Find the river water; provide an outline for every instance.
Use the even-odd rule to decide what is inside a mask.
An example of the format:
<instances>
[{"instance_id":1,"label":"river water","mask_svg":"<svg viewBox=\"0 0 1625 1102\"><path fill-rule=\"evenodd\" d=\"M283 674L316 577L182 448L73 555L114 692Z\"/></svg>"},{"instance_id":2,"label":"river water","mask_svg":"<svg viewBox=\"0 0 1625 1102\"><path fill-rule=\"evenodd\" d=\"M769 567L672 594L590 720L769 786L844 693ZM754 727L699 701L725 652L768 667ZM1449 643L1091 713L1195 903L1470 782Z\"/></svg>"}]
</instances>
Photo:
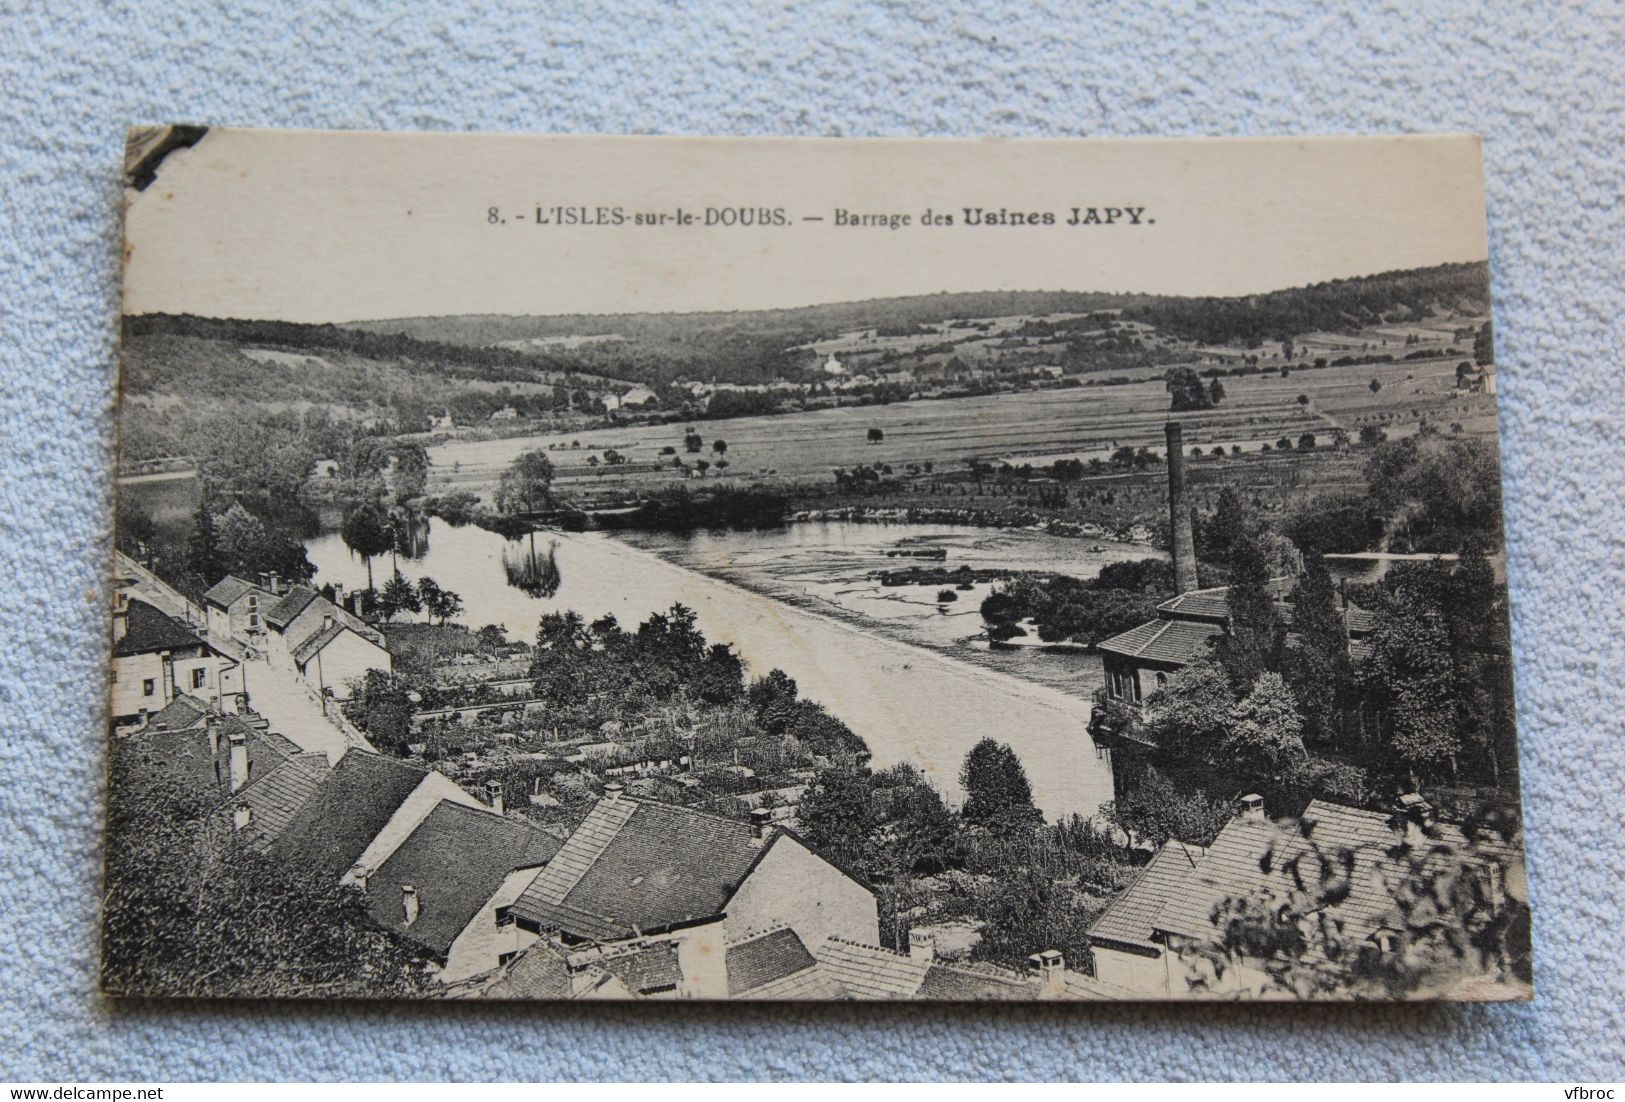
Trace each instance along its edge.
<instances>
[{"instance_id":1,"label":"river water","mask_svg":"<svg viewBox=\"0 0 1625 1102\"><path fill-rule=\"evenodd\" d=\"M399 559L400 572L415 580L426 574L463 597L467 625L501 624L513 638L530 640L545 612L573 609L589 620L613 613L626 628L679 602L693 609L708 639L731 642L755 676L779 666L866 741L877 768L905 760L923 769L949 800L959 800L958 765L973 744L987 735L1010 744L1025 766L1038 806L1049 816L1092 814L1111 796L1110 769L1088 737L1089 691L1098 681L1098 662L1075 655L993 652L965 640L980 629L974 612L987 587L961 593L949 612L938 612L936 588L881 592L863 577L867 570L916 564L1062 569L1088 576L1105 562L1151 553L1139 545L1110 545L1092 553L1086 541L949 526L832 524L793 527L780 533L616 538L604 533L537 533L538 546L554 541L561 584L553 597L530 596L509 586L501 558L506 540L476 527L455 528L435 519L421 559ZM366 585L366 568L333 533L306 544L320 584ZM947 562L887 558L884 550L899 545L948 545ZM391 568L387 557L372 564L380 584Z\"/></svg>"}]
</instances>

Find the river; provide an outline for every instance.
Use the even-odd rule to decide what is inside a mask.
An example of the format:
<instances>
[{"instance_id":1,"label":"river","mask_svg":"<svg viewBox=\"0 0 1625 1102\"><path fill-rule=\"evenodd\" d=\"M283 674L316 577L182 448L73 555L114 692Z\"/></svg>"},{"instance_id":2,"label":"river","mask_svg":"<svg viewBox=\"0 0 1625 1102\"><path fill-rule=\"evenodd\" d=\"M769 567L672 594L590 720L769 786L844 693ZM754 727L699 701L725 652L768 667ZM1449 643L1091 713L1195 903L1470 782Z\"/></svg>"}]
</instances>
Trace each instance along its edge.
<instances>
[{"instance_id":1,"label":"river","mask_svg":"<svg viewBox=\"0 0 1625 1102\"><path fill-rule=\"evenodd\" d=\"M677 561L672 538L639 536L639 546L603 533L538 533L537 542L556 541L561 585L552 598L531 597L509 586L501 557L505 540L476 527L455 528L435 519L421 560L400 559L400 572L414 580L426 574L463 597L468 625L501 624L513 638L531 640L543 613L573 608L588 620L613 613L626 628L678 602L692 608L709 639L731 642L756 676L777 666L797 680L803 695L820 701L866 740L877 768L905 760L923 769L951 802L961 798L957 769L968 749L987 735L1011 745L1026 768L1038 806L1049 816L1093 813L1112 795L1109 763L1098 755L1087 733L1089 680L1082 678L1068 691L997 668L998 657L965 646L962 658L897 624L883 629L849 609L783 601L730 578L710 576ZM894 530L910 526L866 526L865 542L892 541L919 536L984 542L943 564L993 565L997 561L1053 558L1053 547L996 532L927 525L919 532ZM331 533L306 544L320 584L366 585L366 567ZM740 539L741 564L761 554L784 562L790 550L764 535ZM873 548L851 549L856 537L837 532L851 554L829 572L831 587L874 556ZM943 635L972 634L980 591L963 594L965 619ZM916 595L905 613L939 629L936 620L950 620ZM816 561L822 553L805 543L831 542L827 531L799 536L801 559ZM697 537L696 562L721 553L715 537ZM1038 655L1015 660L1077 662L1080 676L1091 668L1074 656ZM1137 557L1142 551L1132 545L1118 545L1103 556ZM390 568L387 557L372 564L380 584ZM987 541L1014 540L1001 551ZM1081 554L1083 541L1069 541Z\"/></svg>"}]
</instances>

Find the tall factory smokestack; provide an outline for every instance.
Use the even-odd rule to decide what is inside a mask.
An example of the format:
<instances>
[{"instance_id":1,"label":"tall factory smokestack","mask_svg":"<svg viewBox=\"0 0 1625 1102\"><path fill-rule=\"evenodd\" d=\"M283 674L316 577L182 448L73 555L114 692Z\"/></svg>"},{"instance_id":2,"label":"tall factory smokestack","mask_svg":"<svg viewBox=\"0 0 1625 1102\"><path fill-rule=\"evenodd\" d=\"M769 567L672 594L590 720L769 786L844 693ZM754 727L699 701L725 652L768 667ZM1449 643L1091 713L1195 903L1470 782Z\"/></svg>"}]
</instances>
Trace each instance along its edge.
<instances>
[{"instance_id":1,"label":"tall factory smokestack","mask_svg":"<svg viewBox=\"0 0 1625 1102\"><path fill-rule=\"evenodd\" d=\"M1176 595L1196 589L1198 585L1194 539L1190 509L1186 497L1181 425L1176 422L1168 422L1165 426L1167 446L1168 480L1172 554Z\"/></svg>"}]
</instances>

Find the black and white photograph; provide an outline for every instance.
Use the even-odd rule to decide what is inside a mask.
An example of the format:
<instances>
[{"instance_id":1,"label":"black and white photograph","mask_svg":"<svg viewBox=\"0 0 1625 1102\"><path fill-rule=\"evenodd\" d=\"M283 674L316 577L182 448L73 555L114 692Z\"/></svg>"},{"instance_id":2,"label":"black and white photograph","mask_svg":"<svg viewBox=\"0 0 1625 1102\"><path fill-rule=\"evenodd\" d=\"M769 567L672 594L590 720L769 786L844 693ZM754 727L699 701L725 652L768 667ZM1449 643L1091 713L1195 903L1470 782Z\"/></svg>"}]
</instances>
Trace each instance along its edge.
<instances>
[{"instance_id":1,"label":"black and white photograph","mask_svg":"<svg viewBox=\"0 0 1625 1102\"><path fill-rule=\"evenodd\" d=\"M112 567L101 988L113 996L408 1000L1517 1001L1533 994L1497 426L1496 367L1480 142L1471 136L1133 140L586 137L258 130L175 125L128 132Z\"/></svg>"}]
</instances>

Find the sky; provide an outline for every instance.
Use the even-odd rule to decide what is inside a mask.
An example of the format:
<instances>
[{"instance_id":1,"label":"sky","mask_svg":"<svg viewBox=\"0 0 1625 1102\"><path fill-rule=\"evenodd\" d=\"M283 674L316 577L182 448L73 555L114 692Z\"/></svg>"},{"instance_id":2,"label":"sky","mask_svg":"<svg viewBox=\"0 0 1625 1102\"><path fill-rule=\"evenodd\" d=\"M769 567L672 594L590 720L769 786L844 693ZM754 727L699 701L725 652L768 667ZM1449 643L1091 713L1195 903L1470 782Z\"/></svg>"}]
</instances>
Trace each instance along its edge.
<instances>
[{"instance_id":1,"label":"sky","mask_svg":"<svg viewBox=\"0 0 1625 1102\"><path fill-rule=\"evenodd\" d=\"M1224 140L970 140L619 138L213 129L193 148L171 152L148 189L126 189L125 311L320 322L463 314L548 314L762 309L946 291L1049 290L1234 295L1487 256L1480 145L1473 136ZM967 224L966 208L1052 215L1052 225ZM885 225L841 225L840 213L883 217ZM706 224L706 211L731 211L740 225ZM587 224L562 224L555 207L583 211ZM637 225L639 215L666 216L663 224ZM927 210L954 223L923 225Z\"/></svg>"}]
</instances>

